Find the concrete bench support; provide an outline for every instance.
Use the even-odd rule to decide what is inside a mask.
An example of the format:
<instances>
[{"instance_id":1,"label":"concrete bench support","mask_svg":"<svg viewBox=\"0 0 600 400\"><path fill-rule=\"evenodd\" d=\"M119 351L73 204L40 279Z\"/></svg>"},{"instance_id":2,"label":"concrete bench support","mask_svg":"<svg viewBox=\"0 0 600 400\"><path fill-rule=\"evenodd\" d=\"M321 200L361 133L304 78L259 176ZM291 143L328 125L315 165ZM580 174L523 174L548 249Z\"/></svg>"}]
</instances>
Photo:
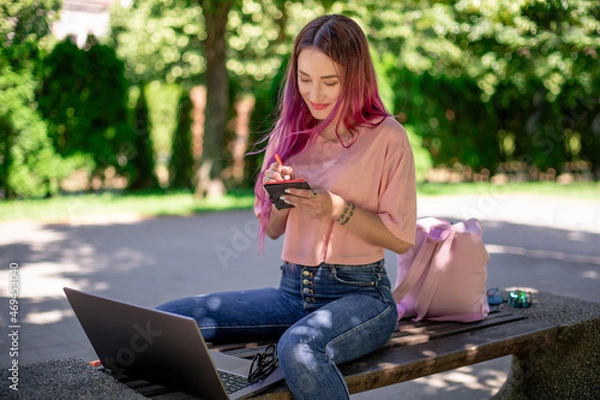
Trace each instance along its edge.
<instances>
[{"instance_id":1,"label":"concrete bench support","mask_svg":"<svg viewBox=\"0 0 600 400\"><path fill-rule=\"evenodd\" d=\"M561 399L599 399L600 393L600 304L542 292L534 294L535 307L517 311L530 318L544 320L559 325L559 335L557 340L543 347L527 352L513 355L511 369L507 381L492 400ZM517 310L504 304L503 309Z\"/></svg>"}]
</instances>

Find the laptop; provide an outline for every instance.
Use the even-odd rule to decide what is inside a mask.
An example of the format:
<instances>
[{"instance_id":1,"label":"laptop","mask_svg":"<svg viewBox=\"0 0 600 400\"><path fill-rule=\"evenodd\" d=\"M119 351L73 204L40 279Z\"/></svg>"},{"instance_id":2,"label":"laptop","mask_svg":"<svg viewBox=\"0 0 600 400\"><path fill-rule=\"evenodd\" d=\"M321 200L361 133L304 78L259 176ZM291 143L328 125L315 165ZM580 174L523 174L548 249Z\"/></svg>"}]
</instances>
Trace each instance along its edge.
<instances>
[{"instance_id":1,"label":"laptop","mask_svg":"<svg viewBox=\"0 0 600 400\"><path fill-rule=\"evenodd\" d=\"M260 382L250 385L247 381L251 361L209 350L195 320L191 318L101 297L70 288L65 287L64 291L74 312L104 367L108 368L116 373L158 384L208 400L244 399L267 389L282 380L283 376L279 368ZM243 388L229 388L231 380L241 382Z\"/></svg>"}]
</instances>

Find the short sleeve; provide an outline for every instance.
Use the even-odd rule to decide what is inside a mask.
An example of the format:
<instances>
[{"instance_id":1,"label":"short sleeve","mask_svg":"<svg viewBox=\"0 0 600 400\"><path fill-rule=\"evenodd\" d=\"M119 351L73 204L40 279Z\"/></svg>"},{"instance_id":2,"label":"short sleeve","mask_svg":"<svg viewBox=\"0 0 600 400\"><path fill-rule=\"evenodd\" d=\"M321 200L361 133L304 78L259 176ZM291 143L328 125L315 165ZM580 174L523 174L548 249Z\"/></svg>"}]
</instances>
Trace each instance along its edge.
<instances>
[{"instance_id":1,"label":"short sleeve","mask_svg":"<svg viewBox=\"0 0 600 400\"><path fill-rule=\"evenodd\" d=\"M385 170L382 176L380 191L378 214L384 224L392 234L410 245L414 245L416 229L416 184L414 158L413 153L403 128L402 129L403 136L398 140L391 141L386 149L384 166Z\"/></svg>"}]
</instances>

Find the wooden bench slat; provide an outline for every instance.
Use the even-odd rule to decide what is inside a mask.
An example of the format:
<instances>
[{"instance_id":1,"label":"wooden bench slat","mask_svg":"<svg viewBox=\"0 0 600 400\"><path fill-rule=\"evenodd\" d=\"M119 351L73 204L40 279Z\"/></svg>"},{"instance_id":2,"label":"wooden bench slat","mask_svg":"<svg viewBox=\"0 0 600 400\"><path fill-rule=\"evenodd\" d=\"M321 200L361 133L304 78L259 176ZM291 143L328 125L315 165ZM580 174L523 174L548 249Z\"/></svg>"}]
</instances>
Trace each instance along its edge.
<instances>
[{"instance_id":1,"label":"wooden bench slat","mask_svg":"<svg viewBox=\"0 0 600 400\"><path fill-rule=\"evenodd\" d=\"M489 328L494 326L522 320L523 317L509 313L504 313L481 321L472 323L442 322L435 323L429 321L425 321L418 323L408 323L404 324L400 323L399 328L381 348L386 349L402 346L412 345L421 343L447 336L451 336L465 332L471 332L480 329Z\"/></svg>"},{"instance_id":2,"label":"wooden bench slat","mask_svg":"<svg viewBox=\"0 0 600 400\"><path fill-rule=\"evenodd\" d=\"M172 392L170 393L164 394L152 397L153 400L198 400L198 398L194 396L185 393L179 392Z\"/></svg>"}]
</instances>

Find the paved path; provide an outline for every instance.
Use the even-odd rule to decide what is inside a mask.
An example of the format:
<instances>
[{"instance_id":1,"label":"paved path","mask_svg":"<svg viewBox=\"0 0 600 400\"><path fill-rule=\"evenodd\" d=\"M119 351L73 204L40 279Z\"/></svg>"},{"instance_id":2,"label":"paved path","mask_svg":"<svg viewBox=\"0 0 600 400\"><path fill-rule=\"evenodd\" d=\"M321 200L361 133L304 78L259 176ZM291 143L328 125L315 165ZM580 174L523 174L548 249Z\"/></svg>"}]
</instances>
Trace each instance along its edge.
<instances>
[{"instance_id":1,"label":"paved path","mask_svg":"<svg viewBox=\"0 0 600 400\"><path fill-rule=\"evenodd\" d=\"M212 291L260 287L277 284L281 241L268 242L264 254L259 254L254 243L258 225L249 210L183 217L165 217L150 219L125 218L76 221L67 225L47 225L25 222L0 224L0 320L3 332L9 321L8 280L16 276L13 271L18 270L19 298L19 361L22 365L44 360L74 357L87 360L96 358L62 292L62 287L69 286L140 305L153 306L177 297ZM447 217L454 220L476 215L483 222L485 242L492 257L488 267L488 286L505 288L513 286L527 287L600 302L600 201L581 201L539 196L506 195L490 192L476 196L428 197L419 200L419 215ZM376 394L357 395L356 399L393 399L401 393L404 399L485 399L495 392L505 379L510 359L504 358L378 390ZM10 364L8 336L3 333L0 337L0 368ZM386 258L391 279L395 279L394 255L388 254Z\"/></svg>"}]
</instances>

